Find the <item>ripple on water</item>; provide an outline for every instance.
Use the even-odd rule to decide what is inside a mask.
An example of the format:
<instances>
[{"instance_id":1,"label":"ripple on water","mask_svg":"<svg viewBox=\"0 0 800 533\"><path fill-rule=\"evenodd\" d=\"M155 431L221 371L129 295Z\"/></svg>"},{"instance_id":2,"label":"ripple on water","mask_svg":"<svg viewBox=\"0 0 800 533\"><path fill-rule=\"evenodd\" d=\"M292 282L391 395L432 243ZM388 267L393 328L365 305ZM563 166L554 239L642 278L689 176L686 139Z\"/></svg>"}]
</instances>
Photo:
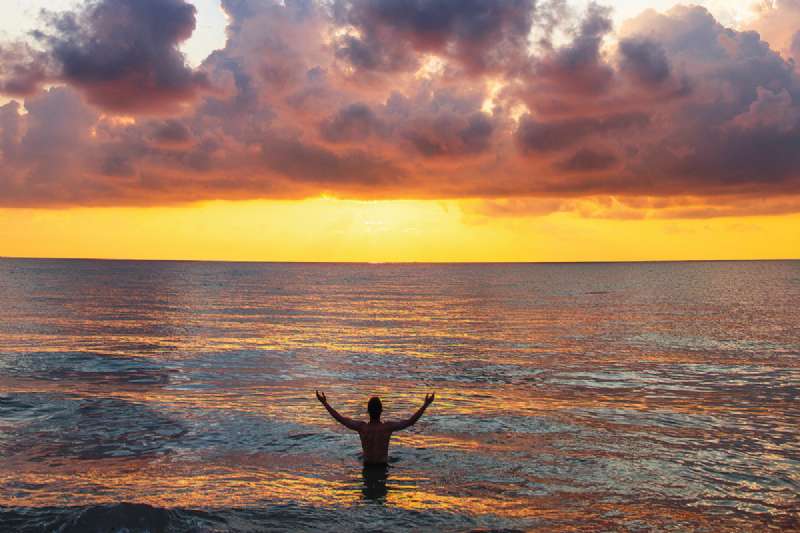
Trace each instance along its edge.
<instances>
[{"instance_id":1,"label":"ripple on water","mask_svg":"<svg viewBox=\"0 0 800 533\"><path fill-rule=\"evenodd\" d=\"M355 530L439 531L500 530L706 531L797 530L800 487L798 321L800 263L619 265L248 265L185 263L0 261L0 505L0 526L26 533L108 529L186 531ZM314 388L324 388L344 415L364 414L364 399L376 393L385 398L388 418L414 411L426 390L437 390L437 400L418 425L393 439L387 479L361 477L359 437L338 427L312 397Z\"/></svg>"},{"instance_id":2,"label":"ripple on water","mask_svg":"<svg viewBox=\"0 0 800 533\"><path fill-rule=\"evenodd\" d=\"M86 351L76 352L51 351L47 352L0 353L0 369L9 376L54 381L71 380L85 382L131 385L148 385L169 384L171 375L175 372L146 358Z\"/></svg>"},{"instance_id":3,"label":"ripple on water","mask_svg":"<svg viewBox=\"0 0 800 533\"><path fill-rule=\"evenodd\" d=\"M48 508L4 510L0 507L0 523L18 533L42 533L46 532L75 533L95 532L100 533L146 533L185 533L202 531L211 533L226 525L225 519L210 513L199 511L168 510L144 504L121 503L86 507L66 508Z\"/></svg>"},{"instance_id":4,"label":"ripple on water","mask_svg":"<svg viewBox=\"0 0 800 533\"><path fill-rule=\"evenodd\" d=\"M0 397L0 421L9 428L4 431L3 454L9 457L20 455L31 461L61 463L66 459L92 459L138 457L167 452L186 432L184 425L144 405L113 398L87 398L71 395L36 393L14 393Z\"/></svg>"}]
</instances>

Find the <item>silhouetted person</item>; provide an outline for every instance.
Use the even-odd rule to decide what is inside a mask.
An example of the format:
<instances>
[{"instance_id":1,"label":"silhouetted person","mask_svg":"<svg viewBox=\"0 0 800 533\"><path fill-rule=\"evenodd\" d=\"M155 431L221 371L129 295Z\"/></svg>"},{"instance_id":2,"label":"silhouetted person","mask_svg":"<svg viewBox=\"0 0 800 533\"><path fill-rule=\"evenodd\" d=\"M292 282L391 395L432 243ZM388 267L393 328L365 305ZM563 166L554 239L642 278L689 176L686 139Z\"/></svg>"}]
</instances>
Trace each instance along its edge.
<instances>
[{"instance_id":1,"label":"silhouetted person","mask_svg":"<svg viewBox=\"0 0 800 533\"><path fill-rule=\"evenodd\" d=\"M382 403L379 397L373 397L369 400L367 408L370 418L369 422L358 421L345 417L340 414L328 404L325 394L318 391L316 393L317 398L327 410L333 418L346 427L359 433L363 452L363 462L365 466L384 465L388 464L388 450L390 438L393 432L405 429L415 424L435 398L434 394L426 395L423 406L407 420L396 422L382 422L380 418L382 413Z\"/></svg>"}]
</instances>

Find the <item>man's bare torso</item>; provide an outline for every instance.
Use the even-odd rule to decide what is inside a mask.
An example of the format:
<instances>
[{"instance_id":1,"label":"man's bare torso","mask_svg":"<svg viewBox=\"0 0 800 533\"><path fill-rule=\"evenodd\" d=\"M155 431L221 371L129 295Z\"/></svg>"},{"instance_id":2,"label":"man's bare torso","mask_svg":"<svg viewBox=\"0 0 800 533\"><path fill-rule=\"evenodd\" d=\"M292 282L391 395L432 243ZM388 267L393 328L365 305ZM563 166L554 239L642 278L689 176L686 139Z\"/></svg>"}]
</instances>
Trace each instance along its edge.
<instances>
[{"instance_id":1,"label":"man's bare torso","mask_svg":"<svg viewBox=\"0 0 800 533\"><path fill-rule=\"evenodd\" d=\"M362 423L358 430L362 446L363 456L363 463L366 465L380 465L387 464L388 460L388 452L390 440L395 424L380 422L371 422L367 423Z\"/></svg>"}]
</instances>

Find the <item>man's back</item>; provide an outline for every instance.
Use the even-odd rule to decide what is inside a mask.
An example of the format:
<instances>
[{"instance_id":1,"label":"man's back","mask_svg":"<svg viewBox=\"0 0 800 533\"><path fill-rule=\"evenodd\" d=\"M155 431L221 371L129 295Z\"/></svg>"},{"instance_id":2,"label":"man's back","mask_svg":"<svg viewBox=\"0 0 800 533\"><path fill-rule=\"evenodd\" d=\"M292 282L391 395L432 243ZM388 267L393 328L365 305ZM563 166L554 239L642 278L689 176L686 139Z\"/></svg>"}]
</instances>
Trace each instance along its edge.
<instances>
[{"instance_id":1,"label":"man's back","mask_svg":"<svg viewBox=\"0 0 800 533\"><path fill-rule=\"evenodd\" d=\"M362 423L361 427L358 431L361 442L363 454L363 461L364 465L380 465L388 463L388 452L390 439L393 431L391 423L377 422L370 422L368 423Z\"/></svg>"}]
</instances>

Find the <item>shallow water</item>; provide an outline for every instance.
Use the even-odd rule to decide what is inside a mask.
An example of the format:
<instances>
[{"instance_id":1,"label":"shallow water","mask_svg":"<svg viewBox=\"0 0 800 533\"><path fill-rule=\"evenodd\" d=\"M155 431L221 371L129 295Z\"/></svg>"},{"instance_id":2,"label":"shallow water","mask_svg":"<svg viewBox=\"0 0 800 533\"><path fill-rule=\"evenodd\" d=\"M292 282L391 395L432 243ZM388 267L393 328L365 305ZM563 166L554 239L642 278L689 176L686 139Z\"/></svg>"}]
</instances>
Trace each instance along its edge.
<instances>
[{"instance_id":1,"label":"shallow water","mask_svg":"<svg viewBox=\"0 0 800 533\"><path fill-rule=\"evenodd\" d=\"M540 530L720 531L800 528L800 311L800 262L543 265L317 265L0 260L0 530L71 531L454 530ZM325 390L332 404L348 416L362 416L369 395L382 395L388 419L408 416L431 390L438 399L417 426L394 437L388 474L361 471L357 436L336 425L314 399L314 388Z\"/></svg>"}]
</instances>

